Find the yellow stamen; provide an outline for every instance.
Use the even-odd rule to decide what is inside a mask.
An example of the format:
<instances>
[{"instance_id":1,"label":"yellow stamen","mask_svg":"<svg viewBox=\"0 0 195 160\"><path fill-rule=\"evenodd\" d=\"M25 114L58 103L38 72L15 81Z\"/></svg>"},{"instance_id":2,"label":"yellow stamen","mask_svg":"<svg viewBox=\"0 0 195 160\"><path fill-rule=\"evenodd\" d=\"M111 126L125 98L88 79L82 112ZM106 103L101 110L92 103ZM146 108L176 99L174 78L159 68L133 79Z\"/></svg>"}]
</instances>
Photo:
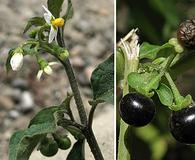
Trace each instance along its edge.
<instances>
[{"instance_id":1,"label":"yellow stamen","mask_svg":"<svg viewBox=\"0 0 195 160\"><path fill-rule=\"evenodd\" d=\"M62 18L57 18L51 21L52 25L58 27L62 27L64 24L64 19Z\"/></svg>"}]
</instances>

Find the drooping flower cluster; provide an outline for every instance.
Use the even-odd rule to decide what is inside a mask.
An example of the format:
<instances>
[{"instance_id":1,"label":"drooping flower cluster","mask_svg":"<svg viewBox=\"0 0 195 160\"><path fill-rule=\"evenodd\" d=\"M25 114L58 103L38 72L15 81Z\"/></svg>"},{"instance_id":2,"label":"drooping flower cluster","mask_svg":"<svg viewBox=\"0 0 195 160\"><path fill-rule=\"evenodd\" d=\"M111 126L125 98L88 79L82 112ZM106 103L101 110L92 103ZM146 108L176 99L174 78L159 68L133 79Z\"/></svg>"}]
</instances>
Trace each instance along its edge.
<instances>
[{"instance_id":1,"label":"drooping flower cluster","mask_svg":"<svg viewBox=\"0 0 195 160\"><path fill-rule=\"evenodd\" d=\"M64 24L64 19L62 18L55 18L49 10L43 5L44 6L42 6L45 11L44 16L44 18L46 22L50 27L49 38L48 43L50 43L54 40L57 41L57 37L58 27L62 27ZM10 60L10 64L13 71L17 71L20 70L23 64L24 55L22 47L17 47L13 52L12 56ZM55 62L49 62L49 63L45 60L42 59L40 62L38 59L38 63L40 67L40 69L37 74L37 78L39 81L41 77L44 72L49 75L51 75L53 72L51 66L59 63ZM68 54L68 51L66 54L66 52L62 54L61 53L61 58L67 58Z\"/></svg>"}]
</instances>

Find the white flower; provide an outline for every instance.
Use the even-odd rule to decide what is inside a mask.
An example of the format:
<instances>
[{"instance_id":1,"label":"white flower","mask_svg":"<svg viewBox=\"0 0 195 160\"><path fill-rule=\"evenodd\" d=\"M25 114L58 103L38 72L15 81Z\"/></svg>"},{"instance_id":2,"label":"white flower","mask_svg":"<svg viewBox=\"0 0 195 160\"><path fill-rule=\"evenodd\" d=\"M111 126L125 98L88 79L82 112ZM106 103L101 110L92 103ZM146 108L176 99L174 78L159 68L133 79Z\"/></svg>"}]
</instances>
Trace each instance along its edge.
<instances>
[{"instance_id":1,"label":"white flower","mask_svg":"<svg viewBox=\"0 0 195 160\"><path fill-rule=\"evenodd\" d=\"M10 63L13 70L16 71L20 70L23 64L23 54L21 52L18 52L14 53L14 54L11 58Z\"/></svg>"},{"instance_id":2,"label":"white flower","mask_svg":"<svg viewBox=\"0 0 195 160\"><path fill-rule=\"evenodd\" d=\"M44 13L44 18L47 24L51 26L50 27L49 39L48 43L50 43L55 39L57 42L57 35L58 27L62 27L64 24L64 19L62 18L55 18L49 10L43 5L44 6L42 6L46 13Z\"/></svg>"},{"instance_id":3,"label":"white flower","mask_svg":"<svg viewBox=\"0 0 195 160\"><path fill-rule=\"evenodd\" d=\"M48 65L47 65L42 69L38 71L37 75L37 79L40 80L43 73L44 72L49 75L51 75L53 72L51 66L59 63L55 62L49 62Z\"/></svg>"}]
</instances>

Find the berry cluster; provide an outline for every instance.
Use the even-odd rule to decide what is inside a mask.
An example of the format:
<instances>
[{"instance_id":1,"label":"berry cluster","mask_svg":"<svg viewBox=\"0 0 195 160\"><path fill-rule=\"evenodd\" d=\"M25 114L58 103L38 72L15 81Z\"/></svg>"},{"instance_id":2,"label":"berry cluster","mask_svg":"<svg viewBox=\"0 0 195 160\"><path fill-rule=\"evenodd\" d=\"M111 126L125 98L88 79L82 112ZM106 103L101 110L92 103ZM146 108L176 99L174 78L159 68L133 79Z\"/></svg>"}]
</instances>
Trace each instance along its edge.
<instances>
[{"instance_id":1,"label":"berry cluster","mask_svg":"<svg viewBox=\"0 0 195 160\"><path fill-rule=\"evenodd\" d=\"M119 111L120 115L124 122L125 122L130 125L132 125L138 127L144 126L151 122L155 114L155 105L152 99L149 98L139 93L133 92L134 93L129 93L122 98L120 102L120 106ZM170 126L170 130L172 134L175 139L182 143L190 144L194 144L195 142L195 108L193 105L178 111L173 111L170 117L169 126Z\"/></svg>"},{"instance_id":2,"label":"berry cluster","mask_svg":"<svg viewBox=\"0 0 195 160\"><path fill-rule=\"evenodd\" d=\"M53 156L58 152L58 148L63 149L61 150L66 150L70 148L71 146L71 141L67 136L63 137L60 137L56 135L55 134L53 138L54 139L45 137L42 141L39 147L39 149L42 155L49 157Z\"/></svg>"}]
</instances>

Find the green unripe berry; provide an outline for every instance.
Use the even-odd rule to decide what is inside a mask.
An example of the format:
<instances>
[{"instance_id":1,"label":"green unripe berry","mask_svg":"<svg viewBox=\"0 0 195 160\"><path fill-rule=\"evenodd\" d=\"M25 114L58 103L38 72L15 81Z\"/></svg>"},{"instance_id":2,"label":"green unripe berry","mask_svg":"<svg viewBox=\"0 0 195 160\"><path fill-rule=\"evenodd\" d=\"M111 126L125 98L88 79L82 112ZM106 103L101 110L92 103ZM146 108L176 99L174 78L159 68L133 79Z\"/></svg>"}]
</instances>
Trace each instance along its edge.
<instances>
[{"instance_id":1,"label":"green unripe berry","mask_svg":"<svg viewBox=\"0 0 195 160\"><path fill-rule=\"evenodd\" d=\"M64 138L60 138L56 139L56 141L58 145L59 148L63 150L66 150L70 148L71 146L71 140L67 137L62 137Z\"/></svg>"},{"instance_id":2,"label":"green unripe berry","mask_svg":"<svg viewBox=\"0 0 195 160\"><path fill-rule=\"evenodd\" d=\"M56 141L49 139L47 143L42 143L40 147L40 151L42 155L49 157L54 156L58 151L58 145Z\"/></svg>"}]
</instances>

